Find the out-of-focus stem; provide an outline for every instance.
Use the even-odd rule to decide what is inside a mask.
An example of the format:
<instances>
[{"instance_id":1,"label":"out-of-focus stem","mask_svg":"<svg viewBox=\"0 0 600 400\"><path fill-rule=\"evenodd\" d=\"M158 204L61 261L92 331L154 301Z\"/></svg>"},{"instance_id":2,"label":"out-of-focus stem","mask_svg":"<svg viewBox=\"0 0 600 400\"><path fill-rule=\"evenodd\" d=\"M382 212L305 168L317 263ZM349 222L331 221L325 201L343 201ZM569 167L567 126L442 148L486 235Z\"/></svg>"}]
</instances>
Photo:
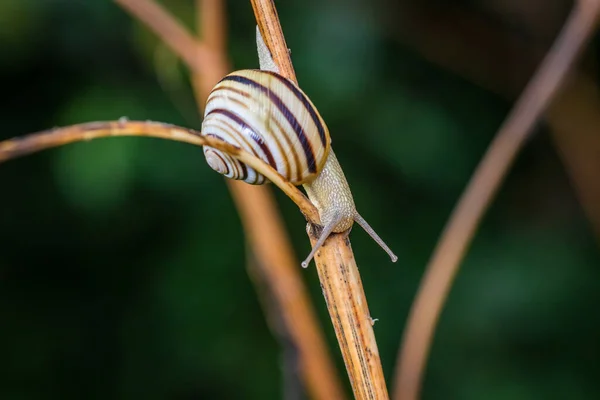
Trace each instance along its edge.
<instances>
[{"instance_id":1,"label":"out-of-focus stem","mask_svg":"<svg viewBox=\"0 0 600 400\"><path fill-rule=\"evenodd\" d=\"M428 60L447 69L484 88L512 101L522 91L535 68L544 56L543 44L524 41L522 36L509 28L502 28L474 12L470 12L451 7L442 11L421 5L401 8L401 21L395 13L388 23L402 42L413 48ZM545 118L559 153L584 211L600 244L600 181L595 174L600 168L600 135L595 134L600 123L600 94L597 81L579 67L571 76L549 107ZM508 60L510 65L508 69L496 60Z\"/></svg>"},{"instance_id":2,"label":"out-of-focus stem","mask_svg":"<svg viewBox=\"0 0 600 400\"><path fill-rule=\"evenodd\" d=\"M207 68L211 68L223 61L213 52L205 45L196 41L192 36L187 33L184 27L180 24L160 5L154 1L150 0L113 0L118 4L150 28L153 32L160 32L161 39L181 57L195 73L204 74Z\"/></svg>"},{"instance_id":3,"label":"out-of-focus stem","mask_svg":"<svg viewBox=\"0 0 600 400\"><path fill-rule=\"evenodd\" d=\"M578 0L558 38L496 136L465 190L444 231L432 256L410 315L403 343L399 353L395 384L394 399L411 400L418 398L426 362L438 318L454 278L478 224L517 154L537 121L559 89L581 49L594 31L600 7L600 2L595 0Z\"/></svg>"},{"instance_id":4,"label":"out-of-focus stem","mask_svg":"<svg viewBox=\"0 0 600 400\"><path fill-rule=\"evenodd\" d=\"M218 61L201 74L195 72L192 76L192 82L199 112L202 114L205 102L211 90L218 81L230 71L230 63L228 59L226 48L226 24L225 7L222 0L196 0L196 21L197 29L200 34L200 42L210 50ZM203 54L198 54L198 59L202 62Z\"/></svg>"}]
</instances>

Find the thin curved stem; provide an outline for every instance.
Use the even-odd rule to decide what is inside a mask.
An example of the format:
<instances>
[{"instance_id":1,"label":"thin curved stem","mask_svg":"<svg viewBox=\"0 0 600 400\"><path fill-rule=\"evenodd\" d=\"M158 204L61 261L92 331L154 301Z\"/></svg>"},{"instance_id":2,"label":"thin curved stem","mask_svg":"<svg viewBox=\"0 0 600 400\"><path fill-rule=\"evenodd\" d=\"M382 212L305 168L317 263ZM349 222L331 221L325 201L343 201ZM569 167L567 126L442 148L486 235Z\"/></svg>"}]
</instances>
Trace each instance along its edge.
<instances>
[{"instance_id":1,"label":"thin curved stem","mask_svg":"<svg viewBox=\"0 0 600 400\"><path fill-rule=\"evenodd\" d=\"M581 49L594 31L600 7L600 2L595 0L578 0L558 38L496 136L464 192L441 237L430 261L420 289L410 314L403 342L398 357L394 395L394 399L411 400L418 398L423 374L437 321L454 278L477 226L516 156L538 120L560 87Z\"/></svg>"},{"instance_id":2,"label":"thin curved stem","mask_svg":"<svg viewBox=\"0 0 600 400\"><path fill-rule=\"evenodd\" d=\"M47 149L79 141L87 141L99 138L127 136L142 136L166 139L202 146L209 146L227 153L263 174L289 196L306 216L310 221L319 221L318 211L299 189L285 180L277 171L260 159L241 149L225 142L211 137L201 136L199 131L165 123L146 121L109 121L91 122L52 129L10 139L0 142L0 163L15 158Z\"/></svg>"}]
</instances>

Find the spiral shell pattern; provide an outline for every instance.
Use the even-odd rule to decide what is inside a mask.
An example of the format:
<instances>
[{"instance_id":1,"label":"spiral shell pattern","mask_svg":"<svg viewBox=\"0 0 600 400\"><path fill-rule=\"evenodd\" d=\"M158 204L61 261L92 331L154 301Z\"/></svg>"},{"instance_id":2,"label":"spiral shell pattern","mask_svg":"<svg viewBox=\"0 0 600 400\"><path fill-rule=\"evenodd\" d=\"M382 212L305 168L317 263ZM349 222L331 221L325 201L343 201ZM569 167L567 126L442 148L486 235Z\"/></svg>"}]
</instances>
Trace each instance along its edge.
<instances>
[{"instance_id":1,"label":"spiral shell pattern","mask_svg":"<svg viewBox=\"0 0 600 400\"><path fill-rule=\"evenodd\" d=\"M202 129L202 135L218 138L243 149L260 158L275 169L290 182L296 185L308 182L318 175L326 160L330 149L330 138L328 130L317 110L308 97L292 82L276 73L260 70L241 70L229 74L218 83L208 97ZM211 168L229 178L242 180L252 184L261 184L267 181L263 175L225 153L205 146L204 153L207 162Z\"/></svg>"}]
</instances>

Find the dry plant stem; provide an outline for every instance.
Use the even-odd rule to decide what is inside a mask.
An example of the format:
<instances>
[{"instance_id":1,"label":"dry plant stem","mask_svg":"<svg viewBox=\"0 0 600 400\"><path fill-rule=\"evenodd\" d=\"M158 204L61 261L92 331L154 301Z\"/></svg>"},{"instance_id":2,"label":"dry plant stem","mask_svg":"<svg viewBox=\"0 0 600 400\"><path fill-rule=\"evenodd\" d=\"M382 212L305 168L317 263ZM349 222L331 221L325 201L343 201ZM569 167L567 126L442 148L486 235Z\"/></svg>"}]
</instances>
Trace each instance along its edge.
<instances>
[{"instance_id":1,"label":"dry plant stem","mask_svg":"<svg viewBox=\"0 0 600 400\"><path fill-rule=\"evenodd\" d=\"M332 234L316 254L315 260L323 292L354 393L355 399L387 399L388 395L380 359L365 295L347 233ZM280 74L296 82L297 81L275 7L272 0L251 0L260 31ZM309 236L313 245L318 239L319 227L309 225Z\"/></svg>"},{"instance_id":2,"label":"dry plant stem","mask_svg":"<svg viewBox=\"0 0 600 400\"><path fill-rule=\"evenodd\" d=\"M398 360L394 395L395 399L410 400L418 398L425 364L432 340L434 329L443 305L464 254L479 222L516 155L537 121L556 93L579 52L594 31L600 2L587 0L577 2L558 38L493 141L460 200L438 243L430 262L411 312Z\"/></svg>"},{"instance_id":3,"label":"dry plant stem","mask_svg":"<svg viewBox=\"0 0 600 400\"><path fill-rule=\"evenodd\" d=\"M127 136L143 136L160 138L183 142L200 146L210 146L228 153L243 162L258 170L296 202L301 210L309 219L313 217L318 221L318 213L310 201L294 186L288 182L271 167L260 159L237 147L212 137L200 136L200 132L190 129L164 123L147 121L103 121L86 123L48 130L10 139L0 142L0 162L15 158L43 150L79 141L87 141L99 138Z\"/></svg>"},{"instance_id":4,"label":"dry plant stem","mask_svg":"<svg viewBox=\"0 0 600 400\"><path fill-rule=\"evenodd\" d=\"M401 14L408 24L399 24L396 20L394 29L401 29L402 40L430 61L440 65L491 91L511 100L522 90L535 67L543 57L539 46L524 44L522 38L510 30L493 27L482 18L465 11L445 12L443 20L435 11L421 7ZM600 94L597 88L597 82L580 69L572 73L569 80L548 108L546 119L559 154L566 168L579 200L594 231L598 241L600 241L600 180L596 177L600 167L600 136L597 132L600 121ZM511 59L511 67L508 71L497 59Z\"/></svg>"},{"instance_id":5,"label":"dry plant stem","mask_svg":"<svg viewBox=\"0 0 600 400\"><path fill-rule=\"evenodd\" d=\"M315 260L321 286L340 347L352 387L355 399L389 399L378 350L373 331L373 320L370 315L360 276L347 233L332 234L315 256ZM320 236L320 228L309 224L308 233L313 246Z\"/></svg>"},{"instance_id":6,"label":"dry plant stem","mask_svg":"<svg viewBox=\"0 0 600 400\"><path fill-rule=\"evenodd\" d=\"M246 237L258 265L253 269L249 263L248 267L250 276L255 276L259 295L263 289L259 283L264 282L272 296L263 296L265 312L271 321L280 321L285 325L279 329L280 335L284 335L298 353L298 369L308 391L313 399L344 399L343 391L338 377L301 276L297 261L277 208L271 189L265 185L257 186L248 185L242 182L225 179L240 215ZM201 39L211 50L226 59L225 15L223 0L197 0L197 25L199 26ZM230 71L225 69L211 68L209 73L201 75L195 74L193 78L199 112L215 83ZM278 324L272 322L272 328L276 329ZM273 302L276 307L269 307L269 302Z\"/></svg>"},{"instance_id":7,"label":"dry plant stem","mask_svg":"<svg viewBox=\"0 0 600 400\"><path fill-rule=\"evenodd\" d=\"M162 40L180 56L190 67L195 73L202 74L206 72L206 69L223 62L223 60L212 52L208 47L201 43L196 42L193 37L186 33L185 29L157 3L153 1L141 0L113 0L123 8L129 12L155 32L160 30Z\"/></svg>"},{"instance_id":8,"label":"dry plant stem","mask_svg":"<svg viewBox=\"0 0 600 400\"><path fill-rule=\"evenodd\" d=\"M199 146L206 144L205 138L199 136L199 132L189 129L165 123L145 121L124 121L105 121L84 123L60 128L56 128L10 139L0 142L0 163L9 160L47 149L60 146L79 141L87 141L99 138L127 136L142 136L159 138L188 143ZM217 146L222 145L217 142Z\"/></svg>"}]
</instances>

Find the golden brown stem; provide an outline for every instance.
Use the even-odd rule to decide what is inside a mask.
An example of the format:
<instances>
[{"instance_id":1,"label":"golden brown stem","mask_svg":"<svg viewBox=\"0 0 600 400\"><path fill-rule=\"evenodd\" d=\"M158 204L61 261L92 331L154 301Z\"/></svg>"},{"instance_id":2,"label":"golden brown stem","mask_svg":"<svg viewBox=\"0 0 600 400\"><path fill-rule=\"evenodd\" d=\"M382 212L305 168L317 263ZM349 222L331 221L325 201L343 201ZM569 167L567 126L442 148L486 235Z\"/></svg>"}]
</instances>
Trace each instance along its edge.
<instances>
[{"instance_id":1,"label":"golden brown stem","mask_svg":"<svg viewBox=\"0 0 600 400\"><path fill-rule=\"evenodd\" d=\"M556 93L579 52L593 32L600 7L600 1L580 0L575 6L558 38L494 139L455 209L440 239L431 259L410 315L402 347L399 354L394 399L410 400L418 398L423 372L433 336L434 329L449 289L477 226L515 157L537 121Z\"/></svg>"},{"instance_id":2,"label":"golden brown stem","mask_svg":"<svg viewBox=\"0 0 600 400\"><path fill-rule=\"evenodd\" d=\"M323 292L354 393L355 399L387 399L388 395L380 359L365 295L348 236L344 233L331 235L320 250L316 252L315 260ZM274 4L272 0L251 0L260 31L278 69L280 74L296 82L296 78ZM309 235L313 247L320 236L317 227L309 225Z\"/></svg>"},{"instance_id":3,"label":"golden brown stem","mask_svg":"<svg viewBox=\"0 0 600 400\"><path fill-rule=\"evenodd\" d=\"M371 318L361 279L347 233L331 234L314 257L323 293L345 364L355 399L389 399L373 328L373 319ZM309 225L308 232L313 247L320 236L320 229L313 225Z\"/></svg>"},{"instance_id":4,"label":"golden brown stem","mask_svg":"<svg viewBox=\"0 0 600 400\"><path fill-rule=\"evenodd\" d=\"M0 162L19 157L39 151L79 141L86 141L99 138L126 136L143 136L160 138L189 143L200 146L210 146L228 153L248 165L260 171L291 198L308 218L318 220L318 213L310 201L293 185L288 182L275 170L262 160L241 149L217 139L201 136L199 131L159 122L141 121L103 121L86 123L48 130L10 139L0 142Z\"/></svg>"},{"instance_id":5,"label":"golden brown stem","mask_svg":"<svg viewBox=\"0 0 600 400\"><path fill-rule=\"evenodd\" d=\"M99 138L126 136L146 136L183 142L199 146L207 144L207 138L200 137L198 131L160 122L140 121L124 121L105 121L84 123L60 128L56 128L10 139L0 142L0 162L16 158L47 149L60 146L79 141L87 141ZM216 146L221 146L221 143L215 143ZM228 148L233 146L227 144Z\"/></svg>"},{"instance_id":6,"label":"golden brown stem","mask_svg":"<svg viewBox=\"0 0 600 400\"><path fill-rule=\"evenodd\" d=\"M289 50L287 46L279 20L277 11L273 0L251 0L254 13L261 35L271 53L272 57L279 69L279 74L291 80L296 83L298 83L296 75L289 54Z\"/></svg>"}]
</instances>

